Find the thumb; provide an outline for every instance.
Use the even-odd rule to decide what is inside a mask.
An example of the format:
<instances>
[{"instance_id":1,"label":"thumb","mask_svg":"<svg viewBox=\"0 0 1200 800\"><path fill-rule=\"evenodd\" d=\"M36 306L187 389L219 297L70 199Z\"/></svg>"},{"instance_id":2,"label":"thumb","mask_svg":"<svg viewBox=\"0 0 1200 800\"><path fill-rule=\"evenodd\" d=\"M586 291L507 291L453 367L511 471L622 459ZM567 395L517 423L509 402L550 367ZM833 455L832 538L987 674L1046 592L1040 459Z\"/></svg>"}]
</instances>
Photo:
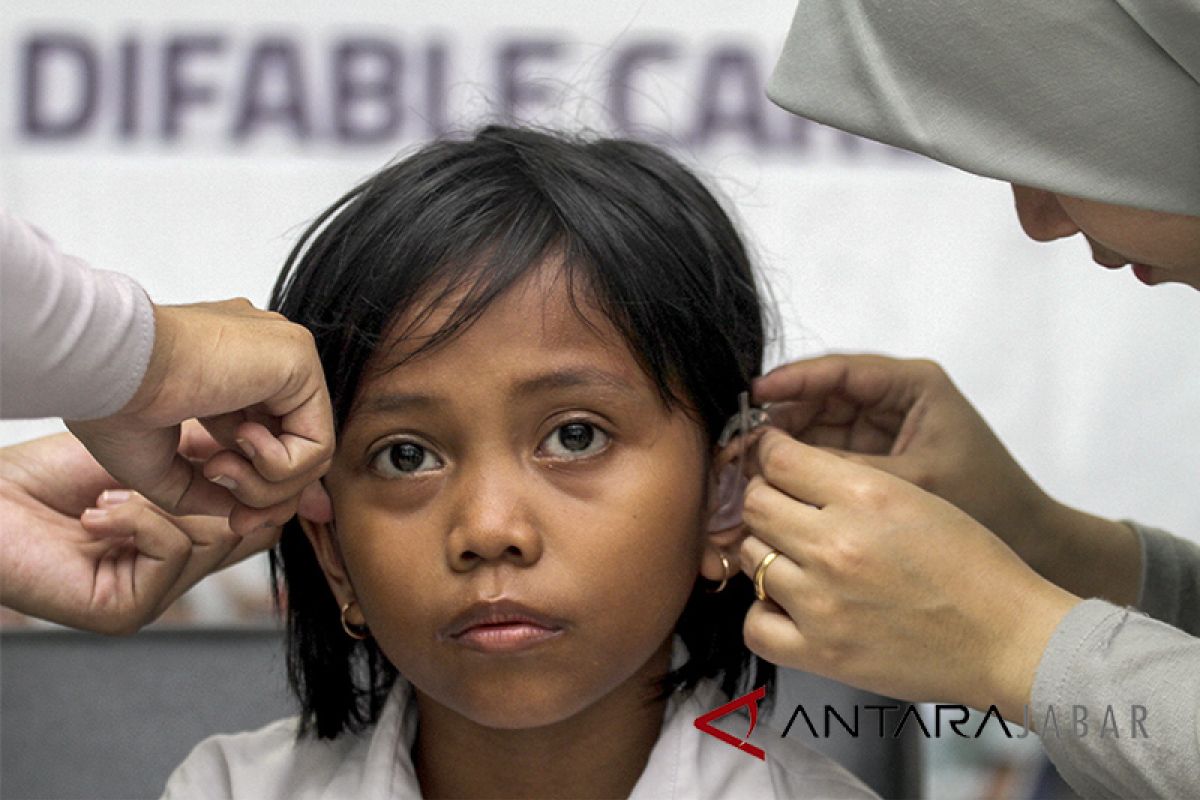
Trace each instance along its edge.
<instances>
[{"instance_id":1,"label":"thumb","mask_svg":"<svg viewBox=\"0 0 1200 800\"><path fill-rule=\"evenodd\" d=\"M97 461L119 484L141 493L144 497L165 510L178 514L204 514L228 517L237 502L229 491L208 481L203 474L203 463L190 461L188 454L211 449L213 445L199 438L186 427L187 434L181 442L181 425L150 428L115 423L110 420L74 422L69 427Z\"/></svg>"}]
</instances>

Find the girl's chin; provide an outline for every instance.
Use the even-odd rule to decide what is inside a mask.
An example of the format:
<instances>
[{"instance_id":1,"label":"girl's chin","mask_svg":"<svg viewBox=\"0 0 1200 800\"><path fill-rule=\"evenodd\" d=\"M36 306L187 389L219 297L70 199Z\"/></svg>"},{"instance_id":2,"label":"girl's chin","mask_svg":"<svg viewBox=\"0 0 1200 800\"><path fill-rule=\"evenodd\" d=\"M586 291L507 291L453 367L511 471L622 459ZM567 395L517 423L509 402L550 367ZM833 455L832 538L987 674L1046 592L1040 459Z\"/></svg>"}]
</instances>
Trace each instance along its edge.
<instances>
[{"instance_id":1,"label":"girl's chin","mask_svg":"<svg viewBox=\"0 0 1200 800\"><path fill-rule=\"evenodd\" d=\"M565 687L557 691L547 691L548 687L525 686L515 689L497 685L473 692L455 691L452 696L437 698L426 695L426 702L439 704L476 725L490 729L516 731L548 727L563 722L581 712L592 700L581 696L581 691L570 691Z\"/></svg>"}]
</instances>

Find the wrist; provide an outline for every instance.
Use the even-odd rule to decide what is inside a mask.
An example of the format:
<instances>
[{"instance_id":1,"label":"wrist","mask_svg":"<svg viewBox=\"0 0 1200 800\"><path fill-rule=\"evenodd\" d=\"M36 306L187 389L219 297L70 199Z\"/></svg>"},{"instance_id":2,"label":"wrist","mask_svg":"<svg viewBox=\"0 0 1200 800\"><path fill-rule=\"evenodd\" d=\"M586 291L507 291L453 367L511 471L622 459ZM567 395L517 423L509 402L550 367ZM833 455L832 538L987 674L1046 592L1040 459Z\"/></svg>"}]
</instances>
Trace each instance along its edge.
<instances>
[{"instance_id":1,"label":"wrist","mask_svg":"<svg viewBox=\"0 0 1200 800\"><path fill-rule=\"evenodd\" d=\"M1135 605L1140 591L1142 554L1140 542L1135 531L1126 524L1086 513L1054 501L1043 518L1039 538L1043 543L1043 551L1036 569L1046 579L1081 598L1098 597L1122 606Z\"/></svg>"},{"instance_id":2,"label":"wrist","mask_svg":"<svg viewBox=\"0 0 1200 800\"><path fill-rule=\"evenodd\" d=\"M1018 517L1023 523L1018 541L1009 542L1020 558L1039 575L1046 577L1064 557L1064 539L1061 535L1061 514L1063 506L1038 488L1021 507L1023 513Z\"/></svg>"},{"instance_id":3,"label":"wrist","mask_svg":"<svg viewBox=\"0 0 1200 800\"><path fill-rule=\"evenodd\" d=\"M1039 503L1032 517L1032 539L1036 542L1031 548L1032 556L1027 561L1037 574L1054 584L1071 590L1071 586L1064 586L1062 579L1069 564L1078 557L1078 521L1075 510L1061 503L1047 495L1043 494L1043 502Z\"/></svg>"},{"instance_id":4,"label":"wrist","mask_svg":"<svg viewBox=\"0 0 1200 800\"><path fill-rule=\"evenodd\" d=\"M134 394L115 416L132 417L142 416L156 405L166 383L177 333L178 323L174 307L153 304L155 332L153 347L142 380Z\"/></svg>"},{"instance_id":5,"label":"wrist","mask_svg":"<svg viewBox=\"0 0 1200 800\"><path fill-rule=\"evenodd\" d=\"M1020 723L1024 720L1026 707L1032 703L1032 692L1038 669L1051 638L1065 617L1082 599L1046 580L1030 575L1035 583L1013 594L1005 604L1006 612L1000 619L992 635L993 651L987 662L990 668L983 684L988 692L984 706L995 705L1005 719Z\"/></svg>"}]
</instances>

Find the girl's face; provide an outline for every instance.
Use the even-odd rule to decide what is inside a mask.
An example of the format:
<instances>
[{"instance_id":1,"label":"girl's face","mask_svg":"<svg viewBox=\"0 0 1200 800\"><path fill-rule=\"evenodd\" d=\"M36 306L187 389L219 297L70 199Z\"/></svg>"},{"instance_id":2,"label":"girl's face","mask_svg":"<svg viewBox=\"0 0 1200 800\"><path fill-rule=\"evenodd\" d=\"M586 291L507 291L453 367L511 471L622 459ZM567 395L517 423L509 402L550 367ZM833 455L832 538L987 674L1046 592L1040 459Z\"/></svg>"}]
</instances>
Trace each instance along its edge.
<instances>
[{"instance_id":1,"label":"girl's face","mask_svg":"<svg viewBox=\"0 0 1200 800\"><path fill-rule=\"evenodd\" d=\"M548 263L498 299L469 328L444 345L397 368L367 371L326 481L333 502L335 530L305 523L339 604L356 599L374 640L419 694L477 723L494 728L526 728L559 722L588 707L625 682L665 668L673 630L698 574L704 547L709 464L703 430L680 410L668 411L611 323L600 312L585 308L588 324L573 309L559 269ZM436 332L450 309L436 309L408 341ZM379 352L406 352L393 338Z\"/></svg>"}]
</instances>

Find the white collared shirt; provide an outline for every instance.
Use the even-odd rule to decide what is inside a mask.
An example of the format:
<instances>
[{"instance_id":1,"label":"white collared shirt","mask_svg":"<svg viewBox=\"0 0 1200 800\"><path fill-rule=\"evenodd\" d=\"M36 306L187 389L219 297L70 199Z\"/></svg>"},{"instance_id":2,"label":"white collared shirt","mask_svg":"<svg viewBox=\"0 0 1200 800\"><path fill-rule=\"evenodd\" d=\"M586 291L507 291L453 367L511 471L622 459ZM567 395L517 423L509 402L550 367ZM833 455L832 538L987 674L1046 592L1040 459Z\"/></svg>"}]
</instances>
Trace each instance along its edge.
<instances>
[{"instance_id":1,"label":"white collared shirt","mask_svg":"<svg viewBox=\"0 0 1200 800\"><path fill-rule=\"evenodd\" d=\"M188 798L243 800L348 800L354 798L420 798L420 788L410 754L417 730L418 714L409 684L400 679L385 704L378 723L359 734L323 740L310 737L296 741L297 717L280 720L254 732L210 737L199 744L169 778L164 797L173 800ZM749 741L766 751L765 762L695 728L694 719L727 702L715 682L705 681L689 695L677 695L668 702L662 729L644 770L630 796L631 800L692 800L696 798L862 798L876 795L836 762L759 723ZM715 722L718 726L743 739L749 726L748 717L731 714Z\"/></svg>"}]
</instances>

